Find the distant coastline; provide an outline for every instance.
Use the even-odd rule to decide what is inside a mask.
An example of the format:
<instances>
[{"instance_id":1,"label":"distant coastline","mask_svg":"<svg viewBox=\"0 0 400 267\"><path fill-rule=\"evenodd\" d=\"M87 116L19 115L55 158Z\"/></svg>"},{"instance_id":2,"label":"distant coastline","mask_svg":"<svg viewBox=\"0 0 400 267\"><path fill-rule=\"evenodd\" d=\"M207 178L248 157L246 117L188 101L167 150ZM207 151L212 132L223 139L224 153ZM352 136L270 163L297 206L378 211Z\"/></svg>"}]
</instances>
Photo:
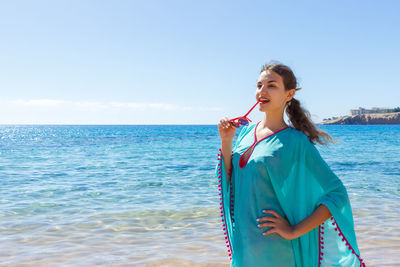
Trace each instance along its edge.
<instances>
[{"instance_id":1,"label":"distant coastline","mask_svg":"<svg viewBox=\"0 0 400 267\"><path fill-rule=\"evenodd\" d=\"M400 112L392 112L388 113L375 113L365 114L351 115L343 116L329 120L318 123L318 124L322 124L326 125L331 124L337 124L344 125L351 124L355 125L372 124L400 124Z\"/></svg>"}]
</instances>

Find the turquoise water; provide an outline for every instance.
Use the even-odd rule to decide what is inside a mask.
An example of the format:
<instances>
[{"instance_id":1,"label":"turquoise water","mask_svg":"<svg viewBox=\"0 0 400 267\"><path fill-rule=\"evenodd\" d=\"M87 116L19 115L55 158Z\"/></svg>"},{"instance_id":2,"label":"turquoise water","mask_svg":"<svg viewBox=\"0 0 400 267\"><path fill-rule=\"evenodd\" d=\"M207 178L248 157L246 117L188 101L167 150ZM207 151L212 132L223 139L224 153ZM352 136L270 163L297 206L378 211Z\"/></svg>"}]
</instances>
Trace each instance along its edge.
<instances>
[{"instance_id":1,"label":"turquoise water","mask_svg":"<svg viewBox=\"0 0 400 267\"><path fill-rule=\"evenodd\" d=\"M220 139L216 125L118 126L0 126L0 127L0 265L14 265L29 264L42 266L58 264L76 266L84 266L97 264L113 266L130 265L161 266L199 266L212 265L219 266L229 264L219 217L217 191L217 180L214 176ZM340 143L327 147L317 146L324 158L346 186L352 204L358 241L361 254L368 266L392 266L400 262L400 256L396 255L400 249L400 125L321 125L321 129L327 132Z\"/></svg>"}]
</instances>

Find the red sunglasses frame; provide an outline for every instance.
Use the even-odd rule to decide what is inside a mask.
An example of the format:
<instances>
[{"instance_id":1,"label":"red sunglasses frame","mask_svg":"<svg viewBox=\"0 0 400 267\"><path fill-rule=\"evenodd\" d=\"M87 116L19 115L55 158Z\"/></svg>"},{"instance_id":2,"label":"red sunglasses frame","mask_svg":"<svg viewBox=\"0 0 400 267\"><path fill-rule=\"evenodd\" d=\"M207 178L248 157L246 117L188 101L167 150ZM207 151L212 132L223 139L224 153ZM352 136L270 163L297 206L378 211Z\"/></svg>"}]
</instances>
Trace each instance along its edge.
<instances>
[{"instance_id":1,"label":"red sunglasses frame","mask_svg":"<svg viewBox=\"0 0 400 267\"><path fill-rule=\"evenodd\" d=\"M255 106L261 102L260 99L244 116L242 116L229 120L229 123L236 127L240 127L240 125L247 125L247 124L252 121L246 116L255 108Z\"/></svg>"}]
</instances>

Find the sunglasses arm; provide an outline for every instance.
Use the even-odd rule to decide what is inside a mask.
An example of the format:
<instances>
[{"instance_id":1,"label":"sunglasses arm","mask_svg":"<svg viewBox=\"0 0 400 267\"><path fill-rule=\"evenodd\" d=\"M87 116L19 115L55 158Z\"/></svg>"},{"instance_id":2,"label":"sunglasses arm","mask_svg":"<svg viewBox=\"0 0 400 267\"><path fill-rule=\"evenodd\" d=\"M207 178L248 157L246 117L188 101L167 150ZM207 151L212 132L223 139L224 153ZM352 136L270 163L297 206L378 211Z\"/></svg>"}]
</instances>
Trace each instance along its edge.
<instances>
[{"instance_id":1,"label":"sunglasses arm","mask_svg":"<svg viewBox=\"0 0 400 267\"><path fill-rule=\"evenodd\" d=\"M242 117L246 117L256 106L259 102L260 102L262 101L257 101L257 102L246 114Z\"/></svg>"},{"instance_id":2,"label":"sunglasses arm","mask_svg":"<svg viewBox=\"0 0 400 267\"><path fill-rule=\"evenodd\" d=\"M250 122L252 122L248 117L247 119L247 115L255 108L255 106L260 102L262 101L257 101L257 103L243 116L237 117L230 120L230 121L234 121L238 119L243 118Z\"/></svg>"}]
</instances>

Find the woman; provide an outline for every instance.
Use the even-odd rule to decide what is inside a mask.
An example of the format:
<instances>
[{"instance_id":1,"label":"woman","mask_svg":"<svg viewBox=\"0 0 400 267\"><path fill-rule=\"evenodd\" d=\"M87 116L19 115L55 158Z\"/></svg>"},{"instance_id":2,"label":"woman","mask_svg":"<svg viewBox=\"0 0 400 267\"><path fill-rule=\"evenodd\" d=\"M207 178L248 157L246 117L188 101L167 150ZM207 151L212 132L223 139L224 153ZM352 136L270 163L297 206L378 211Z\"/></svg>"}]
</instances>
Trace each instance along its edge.
<instances>
[{"instance_id":1,"label":"woman","mask_svg":"<svg viewBox=\"0 0 400 267\"><path fill-rule=\"evenodd\" d=\"M309 117L309 113L300 106L300 102L295 97L297 81L290 68L282 64L267 64L262 67L257 83L256 100L262 100L259 106L260 111L265 113L263 120L257 123L250 123L242 128L233 149L232 145L236 130L227 117L221 120L218 126L221 139L221 146L216 171L219 181L219 188L221 217L227 248L231 261L231 266L300 266L304 267L321 266L365 266L357 246L351 207L346 189L341 181L331 170L314 145L317 142L324 145L328 142L335 143L328 134L316 128ZM282 117L285 109L292 126L287 125Z\"/></svg>"}]
</instances>

